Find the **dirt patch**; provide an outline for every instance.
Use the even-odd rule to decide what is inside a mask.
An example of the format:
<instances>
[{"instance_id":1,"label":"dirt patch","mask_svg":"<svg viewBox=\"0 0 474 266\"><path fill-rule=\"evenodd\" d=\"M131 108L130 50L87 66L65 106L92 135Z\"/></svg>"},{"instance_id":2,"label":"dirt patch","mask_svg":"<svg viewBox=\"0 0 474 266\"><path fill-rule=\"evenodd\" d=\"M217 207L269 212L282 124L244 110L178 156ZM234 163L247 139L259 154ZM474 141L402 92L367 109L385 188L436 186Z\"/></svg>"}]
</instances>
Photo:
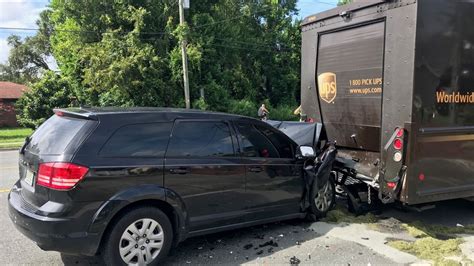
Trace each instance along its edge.
<instances>
[{"instance_id":1,"label":"dirt patch","mask_svg":"<svg viewBox=\"0 0 474 266\"><path fill-rule=\"evenodd\" d=\"M375 223L371 224L368 225L369 228L376 231L393 234L398 234L406 232L406 228L404 227L402 222L394 218L388 218L384 219L381 219Z\"/></svg>"}]
</instances>

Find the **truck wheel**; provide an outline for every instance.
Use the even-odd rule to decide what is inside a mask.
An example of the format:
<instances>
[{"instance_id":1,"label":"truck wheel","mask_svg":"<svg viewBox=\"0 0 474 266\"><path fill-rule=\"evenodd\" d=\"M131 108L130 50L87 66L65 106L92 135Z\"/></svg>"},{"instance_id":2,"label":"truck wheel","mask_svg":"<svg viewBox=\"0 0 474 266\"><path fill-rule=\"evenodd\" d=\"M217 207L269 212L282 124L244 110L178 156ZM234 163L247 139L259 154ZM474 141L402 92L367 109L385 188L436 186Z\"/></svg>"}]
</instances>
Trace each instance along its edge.
<instances>
[{"instance_id":1,"label":"truck wheel","mask_svg":"<svg viewBox=\"0 0 474 266\"><path fill-rule=\"evenodd\" d=\"M315 183L311 190L311 199L310 203L311 209L312 214L317 218L321 218L326 216L327 212L331 210L335 205L336 198L335 183L332 173L325 184L320 187L319 191Z\"/></svg>"},{"instance_id":2,"label":"truck wheel","mask_svg":"<svg viewBox=\"0 0 474 266\"><path fill-rule=\"evenodd\" d=\"M172 245L173 239L173 230L169 219L161 210L151 207L143 207L129 211L124 214L112 227L105 239L102 255L106 265L128 265L132 264L141 265L156 265L164 259L168 254Z\"/></svg>"}]
</instances>

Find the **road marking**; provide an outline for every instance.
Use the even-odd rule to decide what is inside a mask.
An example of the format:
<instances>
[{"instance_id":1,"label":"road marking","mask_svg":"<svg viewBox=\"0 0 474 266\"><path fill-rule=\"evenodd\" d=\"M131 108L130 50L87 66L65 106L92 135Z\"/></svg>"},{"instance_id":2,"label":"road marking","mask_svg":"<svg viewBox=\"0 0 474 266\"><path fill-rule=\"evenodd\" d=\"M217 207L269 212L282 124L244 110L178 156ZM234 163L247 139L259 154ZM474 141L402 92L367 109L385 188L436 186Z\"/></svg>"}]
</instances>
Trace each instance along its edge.
<instances>
[{"instance_id":1,"label":"road marking","mask_svg":"<svg viewBox=\"0 0 474 266\"><path fill-rule=\"evenodd\" d=\"M0 189L0 193L10 192L9 191L11 190L9 189Z\"/></svg>"},{"instance_id":2,"label":"road marking","mask_svg":"<svg viewBox=\"0 0 474 266\"><path fill-rule=\"evenodd\" d=\"M17 166L13 167L0 167L0 170L7 169L16 169L19 167Z\"/></svg>"}]
</instances>

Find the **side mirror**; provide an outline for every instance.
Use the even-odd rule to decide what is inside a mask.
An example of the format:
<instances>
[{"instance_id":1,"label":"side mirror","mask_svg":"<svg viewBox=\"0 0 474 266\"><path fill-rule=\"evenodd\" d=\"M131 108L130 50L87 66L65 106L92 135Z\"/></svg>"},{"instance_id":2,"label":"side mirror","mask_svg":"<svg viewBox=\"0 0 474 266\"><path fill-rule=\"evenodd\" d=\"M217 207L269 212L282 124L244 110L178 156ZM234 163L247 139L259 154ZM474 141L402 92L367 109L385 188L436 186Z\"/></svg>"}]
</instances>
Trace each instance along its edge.
<instances>
[{"instance_id":1,"label":"side mirror","mask_svg":"<svg viewBox=\"0 0 474 266\"><path fill-rule=\"evenodd\" d=\"M299 159L316 158L316 154L314 148L310 146L299 146L298 149L298 151L296 155L296 158Z\"/></svg>"}]
</instances>

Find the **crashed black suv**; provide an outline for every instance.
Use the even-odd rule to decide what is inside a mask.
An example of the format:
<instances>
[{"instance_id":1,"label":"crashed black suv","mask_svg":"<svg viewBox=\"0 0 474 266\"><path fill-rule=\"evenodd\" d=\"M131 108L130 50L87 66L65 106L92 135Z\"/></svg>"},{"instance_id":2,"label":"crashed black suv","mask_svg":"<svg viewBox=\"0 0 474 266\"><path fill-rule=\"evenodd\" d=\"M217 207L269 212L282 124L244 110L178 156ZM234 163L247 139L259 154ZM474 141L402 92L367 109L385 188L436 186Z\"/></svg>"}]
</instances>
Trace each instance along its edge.
<instances>
[{"instance_id":1,"label":"crashed black suv","mask_svg":"<svg viewBox=\"0 0 474 266\"><path fill-rule=\"evenodd\" d=\"M315 189L306 189L303 164L314 160L312 147L300 147L283 133L263 122L250 118L227 114L173 109L141 108L137 109L60 109L28 138L20 151L20 178L9 193L9 214L17 229L34 241L44 250L54 250L62 253L93 256L100 254L107 265L138 264L154 264L166 257L171 248L188 237L285 219L321 216L334 204L334 180L329 178ZM305 204L303 199L305 194L312 198Z\"/></svg>"}]
</instances>

